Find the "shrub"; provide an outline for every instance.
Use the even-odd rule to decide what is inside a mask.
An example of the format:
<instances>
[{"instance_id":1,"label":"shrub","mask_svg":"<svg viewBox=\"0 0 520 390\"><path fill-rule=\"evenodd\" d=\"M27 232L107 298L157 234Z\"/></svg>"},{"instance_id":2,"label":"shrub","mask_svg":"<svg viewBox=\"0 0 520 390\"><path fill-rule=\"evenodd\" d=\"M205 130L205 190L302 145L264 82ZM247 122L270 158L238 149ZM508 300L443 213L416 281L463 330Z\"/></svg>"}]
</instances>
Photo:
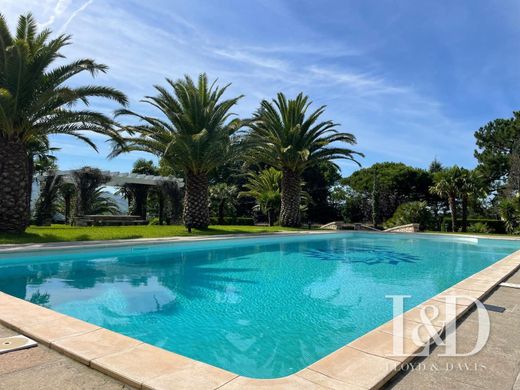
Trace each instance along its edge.
<instances>
[{"instance_id":1,"label":"shrub","mask_svg":"<svg viewBox=\"0 0 520 390\"><path fill-rule=\"evenodd\" d=\"M417 223L420 225L420 229L423 230L431 224L432 220L432 215L427 206L427 203L423 201L414 201L412 202L404 203L399 206L390 219L385 222L385 228L389 228L412 223Z\"/></svg>"},{"instance_id":2,"label":"shrub","mask_svg":"<svg viewBox=\"0 0 520 390\"><path fill-rule=\"evenodd\" d=\"M492 232L491 228L486 224L488 223L480 222L476 222L469 225L468 230L468 232L477 233L490 233Z\"/></svg>"},{"instance_id":3,"label":"shrub","mask_svg":"<svg viewBox=\"0 0 520 390\"><path fill-rule=\"evenodd\" d=\"M148 225L160 225L160 221L158 217L154 217L152 218L148 221Z\"/></svg>"},{"instance_id":4,"label":"shrub","mask_svg":"<svg viewBox=\"0 0 520 390\"><path fill-rule=\"evenodd\" d=\"M502 221L504 221L505 230L509 233L514 233L518 230L519 222L520 206L518 197L513 198L506 198L501 200L499 204L499 210Z\"/></svg>"},{"instance_id":5,"label":"shrub","mask_svg":"<svg viewBox=\"0 0 520 390\"><path fill-rule=\"evenodd\" d=\"M501 220L481 218L467 218L468 226L477 223L482 223L487 225L491 232L499 234L506 234L506 229L505 222ZM444 231L451 231L451 218L448 216L443 218L441 230ZM456 220L457 231L462 224L462 220L460 219Z\"/></svg>"},{"instance_id":6,"label":"shrub","mask_svg":"<svg viewBox=\"0 0 520 390\"><path fill-rule=\"evenodd\" d=\"M233 225L250 226L254 225L254 219L251 217L224 217L224 225ZM211 221L210 220L211 225L218 225L218 218L212 216Z\"/></svg>"}]
</instances>

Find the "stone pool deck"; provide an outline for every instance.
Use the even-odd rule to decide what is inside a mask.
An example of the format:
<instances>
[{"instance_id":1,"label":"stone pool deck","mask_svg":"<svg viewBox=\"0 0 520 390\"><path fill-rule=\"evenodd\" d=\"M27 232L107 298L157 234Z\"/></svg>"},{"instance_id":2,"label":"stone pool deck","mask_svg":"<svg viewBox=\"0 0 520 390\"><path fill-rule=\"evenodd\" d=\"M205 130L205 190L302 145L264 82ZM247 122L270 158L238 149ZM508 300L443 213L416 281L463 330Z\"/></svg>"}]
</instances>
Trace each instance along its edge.
<instances>
[{"instance_id":1,"label":"stone pool deck","mask_svg":"<svg viewBox=\"0 0 520 390\"><path fill-rule=\"evenodd\" d=\"M0 390L54 390L58 389L77 390L111 390L132 389L132 388L106 375L92 369L40 344L34 348L0 355ZM0 337L9 337L19 333L0 325Z\"/></svg>"},{"instance_id":2,"label":"stone pool deck","mask_svg":"<svg viewBox=\"0 0 520 390\"><path fill-rule=\"evenodd\" d=\"M487 298L483 299L483 303L498 306L505 308L503 313L488 311L491 327L489 339L484 348L474 356L466 357L446 357L438 356L444 352L444 347L437 347L428 357L414 361L414 369L409 367L397 376L386 385L385 389L403 390L420 389L469 389L520 390L520 289L505 287L498 287ZM474 308L462 319L457 328L457 349L462 353L471 351L476 343L478 328L478 316ZM520 284L520 270L506 280L511 283Z\"/></svg>"}]
</instances>

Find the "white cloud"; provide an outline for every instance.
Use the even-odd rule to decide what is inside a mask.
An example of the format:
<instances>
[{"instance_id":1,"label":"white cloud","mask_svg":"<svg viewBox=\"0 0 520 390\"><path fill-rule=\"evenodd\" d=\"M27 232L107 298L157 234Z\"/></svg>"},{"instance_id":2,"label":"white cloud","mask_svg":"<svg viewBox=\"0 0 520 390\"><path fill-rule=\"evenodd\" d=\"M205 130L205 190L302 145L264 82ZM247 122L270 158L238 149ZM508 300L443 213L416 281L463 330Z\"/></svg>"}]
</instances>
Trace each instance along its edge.
<instances>
[{"instance_id":1,"label":"white cloud","mask_svg":"<svg viewBox=\"0 0 520 390\"><path fill-rule=\"evenodd\" d=\"M56 19L61 17L62 14L66 11L69 6L71 2L71 0L58 0L53 8L52 13L49 17L47 21L39 26L43 28L48 27L54 23ZM46 6L48 6L50 2L48 0ZM48 8L46 8L47 12Z\"/></svg>"},{"instance_id":2,"label":"white cloud","mask_svg":"<svg viewBox=\"0 0 520 390\"><path fill-rule=\"evenodd\" d=\"M93 0L88 0L71 14L63 25L60 29L60 32L62 32L66 30L69 25L76 16L82 12L91 4L92 4Z\"/></svg>"},{"instance_id":3,"label":"white cloud","mask_svg":"<svg viewBox=\"0 0 520 390\"><path fill-rule=\"evenodd\" d=\"M358 93L365 94L394 94L409 93L411 89L407 88L390 85L384 78L371 75L367 73L359 73L347 70L341 71L336 71L312 65L308 69L308 70L316 80L332 85L342 84L348 88L355 89Z\"/></svg>"}]
</instances>

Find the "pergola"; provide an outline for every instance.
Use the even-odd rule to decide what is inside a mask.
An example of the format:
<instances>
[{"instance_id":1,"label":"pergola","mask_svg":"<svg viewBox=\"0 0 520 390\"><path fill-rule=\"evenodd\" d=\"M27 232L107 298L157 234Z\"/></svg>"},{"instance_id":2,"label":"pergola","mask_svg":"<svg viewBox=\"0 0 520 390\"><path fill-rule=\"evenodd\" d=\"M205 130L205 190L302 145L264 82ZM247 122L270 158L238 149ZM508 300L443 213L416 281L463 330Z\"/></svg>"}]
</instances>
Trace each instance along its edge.
<instances>
[{"instance_id":1,"label":"pergola","mask_svg":"<svg viewBox=\"0 0 520 390\"><path fill-rule=\"evenodd\" d=\"M103 174L108 176L111 178L109 182L105 183L106 186L122 186L126 184L139 184L153 186L157 185L162 182L176 182L181 189L184 185L183 179L180 179L173 176L160 176L118 172L102 171ZM72 176L73 170L67 170L63 171L58 171L53 174L62 177L65 182L73 182Z\"/></svg>"},{"instance_id":2,"label":"pergola","mask_svg":"<svg viewBox=\"0 0 520 390\"><path fill-rule=\"evenodd\" d=\"M111 179L102 185L107 186L112 186L121 187L130 184L146 186L156 186L166 182L176 183L180 189L184 186L183 180L172 176L160 176L140 174L115 172L109 171L101 171L101 173ZM115 216L105 215L87 215L79 216L74 218L74 224L81 226L93 224L141 224L146 223L146 210L144 214L134 215L119 215ZM56 176L60 176L64 182L70 183L74 183L73 176L74 170L61 170L47 173L37 176L36 180L41 181L47 176L51 175ZM146 196L144 200L146 205Z\"/></svg>"}]
</instances>

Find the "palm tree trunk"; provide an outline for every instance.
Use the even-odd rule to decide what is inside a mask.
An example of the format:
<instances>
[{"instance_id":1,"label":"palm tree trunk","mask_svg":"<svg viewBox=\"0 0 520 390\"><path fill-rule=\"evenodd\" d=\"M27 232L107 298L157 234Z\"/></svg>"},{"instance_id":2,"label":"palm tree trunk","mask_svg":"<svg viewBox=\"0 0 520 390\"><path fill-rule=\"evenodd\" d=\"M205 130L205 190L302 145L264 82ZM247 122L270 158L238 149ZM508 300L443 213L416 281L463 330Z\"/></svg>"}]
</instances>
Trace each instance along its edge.
<instances>
[{"instance_id":1,"label":"palm tree trunk","mask_svg":"<svg viewBox=\"0 0 520 390\"><path fill-rule=\"evenodd\" d=\"M186 181L184 205L184 223L187 228L195 228L204 229L208 227L210 222L209 215L208 190L208 179L206 173L195 174L191 172L186 172Z\"/></svg>"},{"instance_id":2,"label":"palm tree trunk","mask_svg":"<svg viewBox=\"0 0 520 390\"><path fill-rule=\"evenodd\" d=\"M274 211L273 209L269 209L267 212L268 222L268 224L270 227L274 225Z\"/></svg>"},{"instance_id":3,"label":"palm tree trunk","mask_svg":"<svg viewBox=\"0 0 520 390\"><path fill-rule=\"evenodd\" d=\"M158 208L159 220L159 224L162 226L164 222L164 216L165 196L164 195L160 190L157 195L158 197Z\"/></svg>"},{"instance_id":4,"label":"palm tree trunk","mask_svg":"<svg viewBox=\"0 0 520 390\"><path fill-rule=\"evenodd\" d=\"M71 207L72 197L68 194L64 196L64 204L65 222L66 224L71 222Z\"/></svg>"},{"instance_id":5,"label":"palm tree trunk","mask_svg":"<svg viewBox=\"0 0 520 390\"><path fill-rule=\"evenodd\" d=\"M300 215L301 179L299 173L289 170L283 170L282 178L282 182L280 222L281 226L290 227L296 227L300 226Z\"/></svg>"},{"instance_id":6,"label":"palm tree trunk","mask_svg":"<svg viewBox=\"0 0 520 390\"><path fill-rule=\"evenodd\" d=\"M218 210L218 224L220 225L224 225L224 212L225 200L221 200L219 203Z\"/></svg>"},{"instance_id":7,"label":"palm tree trunk","mask_svg":"<svg viewBox=\"0 0 520 390\"><path fill-rule=\"evenodd\" d=\"M133 190L132 198L133 200L133 207L132 214L140 216L145 221L147 217L147 210L148 190L148 186L140 184L135 184L131 187Z\"/></svg>"},{"instance_id":8,"label":"palm tree trunk","mask_svg":"<svg viewBox=\"0 0 520 390\"><path fill-rule=\"evenodd\" d=\"M452 228L452 232L456 232L456 222L457 218L456 211L456 201L454 196L449 196L449 199L448 199L451 216Z\"/></svg>"},{"instance_id":9,"label":"palm tree trunk","mask_svg":"<svg viewBox=\"0 0 520 390\"><path fill-rule=\"evenodd\" d=\"M4 232L23 233L28 226L30 221L30 196L31 180L30 163L26 148L24 144L17 140L7 140L0 137L0 232Z\"/></svg>"},{"instance_id":10,"label":"palm tree trunk","mask_svg":"<svg viewBox=\"0 0 520 390\"><path fill-rule=\"evenodd\" d=\"M468 209L468 198L467 196L463 196L462 199L462 227L461 231L466 233L467 229Z\"/></svg>"}]
</instances>

